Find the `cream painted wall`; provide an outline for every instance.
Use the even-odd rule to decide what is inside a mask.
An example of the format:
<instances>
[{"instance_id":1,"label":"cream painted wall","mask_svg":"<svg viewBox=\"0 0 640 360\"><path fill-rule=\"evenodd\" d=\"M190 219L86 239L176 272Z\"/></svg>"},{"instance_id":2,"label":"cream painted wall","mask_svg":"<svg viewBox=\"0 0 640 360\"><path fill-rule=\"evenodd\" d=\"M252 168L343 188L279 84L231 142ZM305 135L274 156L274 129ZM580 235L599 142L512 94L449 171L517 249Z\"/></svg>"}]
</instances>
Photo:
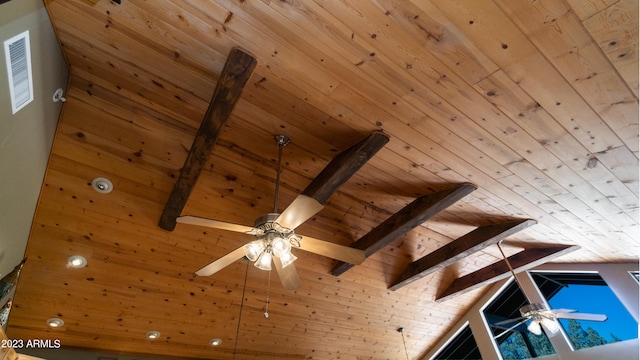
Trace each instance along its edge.
<instances>
[{"instance_id":1,"label":"cream painted wall","mask_svg":"<svg viewBox=\"0 0 640 360\"><path fill-rule=\"evenodd\" d=\"M55 130L62 105L52 101L52 95L57 88L67 89L68 75L67 67L42 0L13 0L0 5L0 39L3 43L7 39L29 29L34 83L34 101L12 116L4 50L4 46L0 46L0 239L0 273L2 277L14 268L23 258L35 209L51 147Z\"/></svg>"}]
</instances>

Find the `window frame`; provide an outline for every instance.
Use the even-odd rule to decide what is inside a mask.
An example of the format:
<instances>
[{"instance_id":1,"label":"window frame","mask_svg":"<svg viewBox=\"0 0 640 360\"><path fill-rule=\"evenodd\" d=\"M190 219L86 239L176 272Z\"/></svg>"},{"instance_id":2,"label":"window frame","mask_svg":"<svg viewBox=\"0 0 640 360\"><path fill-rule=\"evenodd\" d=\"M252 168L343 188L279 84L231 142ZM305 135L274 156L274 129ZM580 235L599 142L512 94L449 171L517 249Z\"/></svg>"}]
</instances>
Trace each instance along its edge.
<instances>
[{"instance_id":1,"label":"window frame","mask_svg":"<svg viewBox=\"0 0 640 360\"><path fill-rule=\"evenodd\" d=\"M490 341L490 343L498 357L498 359L503 360L503 358L498 344L493 337L492 331L488 322L484 314L486 308L508 288L515 280L513 277L510 277L503 281L494 292L492 288L493 295L489 297L489 299L483 302L479 309L479 314L481 319L484 326L484 332L488 334Z\"/></svg>"},{"instance_id":2,"label":"window frame","mask_svg":"<svg viewBox=\"0 0 640 360\"><path fill-rule=\"evenodd\" d=\"M628 272L639 271L639 264L635 262L626 262L624 263L555 263L545 264L517 274L521 289L533 302L540 302L548 305L546 300L539 291L529 271L539 272L544 271L555 272L598 273L635 320L637 323L640 310L639 288L640 284ZM466 324L470 327L483 359L488 360L503 360L500 351L490 333L489 326L482 313L489 303L497 297L513 279L510 275L508 278L499 281L492 285L489 290L477 299L474 304L452 328L435 343L422 359L431 360L445 345L450 343L454 337ZM608 347L629 351L629 347L624 347L626 342L635 342L630 345L634 353L638 347L640 340L636 339L605 345L588 349L574 350L570 340L561 326L560 336L553 336L548 339L556 351L556 355L551 355L551 359L559 359L568 355L570 359L576 356L572 353L588 350L597 349L598 354L606 353ZM469 299L475 299L468 293Z\"/></svg>"},{"instance_id":3,"label":"window frame","mask_svg":"<svg viewBox=\"0 0 640 360\"><path fill-rule=\"evenodd\" d=\"M552 308L543 294L535 282L532 273L552 273L575 274L596 274L600 276L607 286L613 293L613 294L628 311L628 306L623 302L623 298L617 293L600 271L596 270L579 270L575 269L569 270L541 269L535 268L517 275L522 275L526 274L528 279L535 289L537 294L540 298L548 307ZM562 324L559 324L560 328L559 334L561 333L564 341L562 346L568 346L571 352L577 351L581 349L576 349L565 328ZM630 315L631 315L637 323L639 319L629 310ZM636 284L640 286L640 283L636 282L634 277L630 276ZM552 341L552 346L556 346ZM633 271L627 271L628 274ZM581 309L575 309L579 311ZM605 344L600 346L606 346Z\"/></svg>"},{"instance_id":4,"label":"window frame","mask_svg":"<svg viewBox=\"0 0 640 360\"><path fill-rule=\"evenodd\" d=\"M498 288L494 293L493 296L480 307L479 311L485 325L485 330L489 335L498 357L500 360L504 360L500 346L494 337L488 321L485 315L485 311L491 304L495 300L505 292L515 281L514 277L510 277L505 280L503 285ZM522 289L522 285L520 282L515 285L519 288L526 298L532 298ZM531 359L542 358L548 355L540 355ZM519 281L521 275L528 272L524 272L517 275ZM552 339L546 335L550 343ZM554 348L555 349L553 342L551 344ZM546 299L545 302L546 305ZM557 349L556 352L557 355Z\"/></svg>"},{"instance_id":5,"label":"window frame","mask_svg":"<svg viewBox=\"0 0 640 360\"><path fill-rule=\"evenodd\" d=\"M445 342L440 346L436 349L438 350L432 354L429 358L429 360L434 360L442 351L444 349L452 343L456 338L458 336L468 327L471 331L473 337L473 328L472 330L468 323L470 322L466 321L454 328L456 330L451 334L452 335L447 337Z\"/></svg>"},{"instance_id":6,"label":"window frame","mask_svg":"<svg viewBox=\"0 0 640 360\"><path fill-rule=\"evenodd\" d=\"M551 306L536 284L531 272L544 273L556 273L560 272L562 273L585 274L600 274L595 270L558 270L532 269L519 274L518 273L519 279L526 276L526 280L530 285L535 293L536 300L533 300L538 303L545 304L549 309ZM557 319L553 321L558 322L559 329L558 333L554 336L549 337L553 347L556 348L556 352L559 353L559 348L569 352L573 352L576 350L564 328Z\"/></svg>"}]
</instances>

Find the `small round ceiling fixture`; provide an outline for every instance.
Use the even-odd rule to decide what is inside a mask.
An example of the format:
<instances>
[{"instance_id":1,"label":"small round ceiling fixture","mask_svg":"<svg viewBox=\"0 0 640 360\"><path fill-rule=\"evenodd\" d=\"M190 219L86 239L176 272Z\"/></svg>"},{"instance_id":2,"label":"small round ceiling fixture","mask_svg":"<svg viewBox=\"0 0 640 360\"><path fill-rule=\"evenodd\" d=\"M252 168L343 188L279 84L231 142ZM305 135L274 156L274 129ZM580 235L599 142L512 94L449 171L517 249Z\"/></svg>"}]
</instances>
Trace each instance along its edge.
<instances>
[{"instance_id":1,"label":"small round ceiling fixture","mask_svg":"<svg viewBox=\"0 0 640 360\"><path fill-rule=\"evenodd\" d=\"M113 189L113 185L111 181L109 179L101 177L96 177L98 178L93 179L91 183L91 186L98 192L104 194L110 193Z\"/></svg>"},{"instance_id":2,"label":"small round ceiling fixture","mask_svg":"<svg viewBox=\"0 0 640 360\"><path fill-rule=\"evenodd\" d=\"M214 338L210 340L210 345L213 346L218 346L222 344L222 340L219 338Z\"/></svg>"},{"instance_id":3,"label":"small round ceiling fixture","mask_svg":"<svg viewBox=\"0 0 640 360\"><path fill-rule=\"evenodd\" d=\"M154 340L159 338L160 336L160 332L158 331L150 331L146 333L146 337L151 340Z\"/></svg>"},{"instance_id":4,"label":"small round ceiling fixture","mask_svg":"<svg viewBox=\"0 0 640 360\"><path fill-rule=\"evenodd\" d=\"M67 267L70 268L75 268L75 269L84 267L87 265L87 261L85 257L78 255L73 255L75 256L71 256L68 258Z\"/></svg>"},{"instance_id":5,"label":"small round ceiling fixture","mask_svg":"<svg viewBox=\"0 0 640 360\"><path fill-rule=\"evenodd\" d=\"M58 318L49 318L46 322L49 327L54 328L58 328L63 326L64 325L64 321L62 319Z\"/></svg>"}]
</instances>

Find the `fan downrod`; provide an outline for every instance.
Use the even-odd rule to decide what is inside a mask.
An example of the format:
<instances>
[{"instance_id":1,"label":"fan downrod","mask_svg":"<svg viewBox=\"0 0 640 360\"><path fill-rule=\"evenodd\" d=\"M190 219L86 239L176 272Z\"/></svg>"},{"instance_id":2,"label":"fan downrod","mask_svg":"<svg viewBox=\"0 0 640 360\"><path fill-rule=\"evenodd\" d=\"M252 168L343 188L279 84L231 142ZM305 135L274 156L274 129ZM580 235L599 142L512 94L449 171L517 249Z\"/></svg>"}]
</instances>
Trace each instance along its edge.
<instances>
[{"instance_id":1,"label":"fan downrod","mask_svg":"<svg viewBox=\"0 0 640 360\"><path fill-rule=\"evenodd\" d=\"M290 139L285 135L279 134L274 136L274 140L278 146L278 157L276 175L276 182L274 200L273 213L278 213L278 202L280 183L281 164L282 158L282 149L290 143Z\"/></svg>"}]
</instances>

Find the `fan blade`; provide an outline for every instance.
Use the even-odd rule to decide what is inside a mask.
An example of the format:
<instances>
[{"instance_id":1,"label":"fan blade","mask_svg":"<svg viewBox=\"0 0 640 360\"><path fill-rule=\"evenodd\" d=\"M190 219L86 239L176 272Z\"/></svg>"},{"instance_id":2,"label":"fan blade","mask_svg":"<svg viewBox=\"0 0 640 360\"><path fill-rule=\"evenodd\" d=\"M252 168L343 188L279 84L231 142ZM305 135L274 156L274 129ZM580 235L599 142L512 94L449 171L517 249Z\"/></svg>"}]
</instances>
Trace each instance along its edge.
<instances>
[{"instance_id":1,"label":"fan blade","mask_svg":"<svg viewBox=\"0 0 640 360\"><path fill-rule=\"evenodd\" d=\"M365 259L365 251L341 245L321 240L306 236L302 236L300 243L300 249L303 250L352 264L357 265L361 264Z\"/></svg>"},{"instance_id":2,"label":"fan blade","mask_svg":"<svg viewBox=\"0 0 640 360\"><path fill-rule=\"evenodd\" d=\"M511 331L524 323L530 319L528 318L519 318L517 319L512 319L507 321L510 321L521 320L514 325L495 336L494 335L494 339L497 339L510 331ZM492 325L497 325L498 323L494 324ZM505 321L501 322L504 323Z\"/></svg>"},{"instance_id":3,"label":"fan blade","mask_svg":"<svg viewBox=\"0 0 640 360\"><path fill-rule=\"evenodd\" d=\"M245 256L243 247L241 247L227 254L215 261L207 265L196 272L196 275L201 276L209 276L217 272L227 266L240 259Z\"/></svg>"},{"instance_id":4,"label":"fan blade","mask_svg":"<svg viewBox=\"0 0 640 360\"><path fill-rule=\"evenodd\" d=\"M189 216L183 216L176 218L176 222L181 223L187 224L207 227L237 232L246 233L253 230L255 228L247 226L231 223L221 221L188 215Z\"/></svg>"},{"instance_id":5,"label":"fan blade","mask_svg":"<svg viewBox=\"0 0 640 360\"><path fill-rule=\"evenodd\" d=\"M509 323L522 320L523 319L528 319L528 317L519 317L517 318L504 320L490 325L500 327L503 325L509 324Z\"/></svg>"},{"instance_id":6,"label":"fan blade","mask_svg":"<svg viewBox=\"0 0 640 360\"><path fill-rule=\"evenodd\" d=\"M551 311L557 312L560 313L572 313L577 311L577 310L561 308L559 309L552 309Z\"/></svg>"},{"instance_id":7,"label":"fan blade","mask_svg":"<svg viewBox=\"0 0 640 360\"><path fill-rule=\"evenodd\" d=\"M314 198L301 194L279 215L275 222L284 227L293 230L301 224L323 209L324 206Z\"/></svg>"},{"instance_id":8,"label":"fan blade","mask_svg":"<svg viewBox=\"0 0 640 360\"><path fill-rule=\"evenodd\" d=\"M607 320L607 316L603 314L576 313L571 313L553 311L556 318L569 319L579 320L596 321L603 321Z\"/></svg>"},{"instance_id":9,"label":"fan blade","mask_svg":"<svg viewBox=\"0 0 640 360\"><path fill-rule=\"evenodd\" d=\"M297 289L300 285L300 279L296 269L293 263L292 263L285 267L282 266L282 262L280 260L276 255L272 258L283 287L286 290L293 290Z\"/></svg>"}]
</instances>

